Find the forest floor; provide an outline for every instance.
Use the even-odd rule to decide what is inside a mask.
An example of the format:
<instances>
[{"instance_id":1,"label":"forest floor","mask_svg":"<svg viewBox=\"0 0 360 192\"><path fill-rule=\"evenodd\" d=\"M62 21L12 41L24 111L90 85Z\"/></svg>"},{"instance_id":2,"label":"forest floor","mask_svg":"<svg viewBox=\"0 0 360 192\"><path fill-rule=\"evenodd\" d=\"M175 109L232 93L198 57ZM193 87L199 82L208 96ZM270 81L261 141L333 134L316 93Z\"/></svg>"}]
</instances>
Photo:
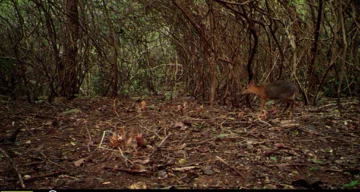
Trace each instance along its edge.
<instances>
[{"instance_id":1,"label":"forest floor","mask_svg":"<svg viewBox=\"0 0 360 192\"><path fill-rule=\"evenodd\" d=\"M268 117L257 117L259 99L253 100L254 110L246 109L229 109L219 106L211 107L188 98L180 98L170 101L153 96L143 102L133 99L115 101L109 98L76 98L70 101L58 99L53 105L43 102L35 104L24 102L0 102L0 189L78 189L206 189L359 189L360 165L360 106L358 98L348 98L342 102L344 108L341 114L336 108L335 100L327 100L317 107L303 106L300 101L296 102L293 121L288 121L289 111L281 115L270 112L271 108L284 106L280 105L267 105Z\"/></svg>"}]
</instances>

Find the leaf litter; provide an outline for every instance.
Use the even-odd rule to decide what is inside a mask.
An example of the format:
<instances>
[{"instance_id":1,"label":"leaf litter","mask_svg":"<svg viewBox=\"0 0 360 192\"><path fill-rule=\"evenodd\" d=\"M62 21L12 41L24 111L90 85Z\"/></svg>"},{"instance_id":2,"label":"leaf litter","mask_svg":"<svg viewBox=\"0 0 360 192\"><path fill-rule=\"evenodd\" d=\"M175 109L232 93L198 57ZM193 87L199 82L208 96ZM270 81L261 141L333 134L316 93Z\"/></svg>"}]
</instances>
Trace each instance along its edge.
<instances>
[{"instance_id":1,"label":"leaf litter","mask_svg":"<svg viewBox=\"0 0 360 192\"><path fill-rule=\"evenodd\" d=\"M286 115L270 112L265 116L257 116L257 112L245 108L239 109L229 109L220 106L212 107L187 98L179 98L172 101L154 97L147 100L116 100L108 98L77 98L71 101L59 102L53 105L44 102L32 105L21 101L0 104L2 134L0 138L1 145L0 162L0 185L4 189L18 189L22 188L35 189L45 188L68 189L102 189L106 188L127 189L269 189L359 189L358 182L360 170L359 156L360 106L357 98L348 98L342 101L344 109L340 112L332 100L320 107L295 107L294 120L288 121Z\"/></svg>"}]
</instances>

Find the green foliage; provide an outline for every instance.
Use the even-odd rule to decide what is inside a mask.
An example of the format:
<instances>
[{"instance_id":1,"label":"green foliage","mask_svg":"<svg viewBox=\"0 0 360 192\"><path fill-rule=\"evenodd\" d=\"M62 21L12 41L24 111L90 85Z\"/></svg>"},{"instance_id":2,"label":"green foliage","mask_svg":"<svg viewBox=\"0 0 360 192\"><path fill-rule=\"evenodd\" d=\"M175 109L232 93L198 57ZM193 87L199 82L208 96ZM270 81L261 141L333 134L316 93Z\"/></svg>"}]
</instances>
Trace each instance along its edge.
<instances>
[{"instance_id":1,"label":"green foliage","mask_svg":"<svg viewBox=\"0 0 360 192\"><path fill-rule=\"evenodd\" d=\"M317 164L324 164L323 161L311 158L310 160L314 163Z\"/></svg>"},{"instance_id":2,"label":"green foliage","mask_svg":"<svg viewBox=\"0 0 360 192\"><path fill-rule=\"evenodd\" d=\"M92 85L93 85L92 89L93 89L95 94L98 95L99 95L104 92L106 91L105 88L105 82L103 82L104 77L102 77L102 74L97 73L92 76Z\"/></svg>"},{"instance_id":3,"label":"green foliage","mask_svg":"<svg viewBox=\"0 0 360 192\"><path fill-rule=\"evenodd\" d=\"M2 15L3 18L0 20L3 20L5 18L13 18L15 13L15 10L13 4L11 0L1 0L0 3L0 11ZM16 2L18 1L13 1Z\"/></svg>"},{"instance_id":4,"label":"green foliage","mask_svg":"<svg viewBox=\"0 0 360 192\"><path fill-rule=\"evenodd\" d=\"M318 167L310 167L310 171L317 171L321 169Z\"/></svg>"},{"instance_id":5,"label":"green foliage","mask_svg":"<svg viewBox=\"0 0 360 192\"><path fill-rule=\"evenodd\" d=\"M290 6L294 6L295 7L297 12L300 13L300 17L301 16L303 20L307 18L303 17L305 16L309 13L308 12L306 8L307 5L306 0L291 0L288 2Z\"/></svg>"},{"instance_id":6,"label":"green foliage","mask_svg":"<svg viewBox=\"0 0 360 192\"><path fill-rule=\"evenodd\" d=\"M357 186L358 182L358 180L355 180L347 184L344 184L344 187L353 187Z\"/></svg>"},{"instance_id":7,"label":"green foliage","mask_svg":"<svg viewBox=\"0 0 360 192\"><path fill-rule=\"evenodd\" d=\"M179 1L176 7L172 1L149 0L123 1L104 0L104 1L78 1L80 33L76 41L78 62L74 72L78 78L87 77L88 79L78 81L83 94L104 95L111 92L113 54L117 53L119 95L144 94L155 92L169 92L168 97L176 90L186 90L206 97L210 91L212 74L208 67L209 57L216 56L216 78L217 82L216 99L227 95L222 91L231 82L227 90L232 93L246 78L244 74L253 40L246 29L249 25L243 14L247 14L254 21L260 21L252 27L257 32L259 45L257 49L255 61L259 62L257 75L272 73L266 76L272 78L279 74L279 51L285 51L281 62L283 76L290 76L290 71L295 72L301 85L307 88L309 63L313 55L311 51L314 35L313 26L316 26L319 2L302 0L257 2L241 5L242 14L237 13L217 1L210 3L204 0L188 1ZM8 87L7 76L18 73L22 74L33 86L27 87L32 92L50 93L49 85L53 85L55 93L60 89L54 85L60 84L63 77L60 73L60 63L66 60L65 47L68 34L64 33L67 29L68 16L63 1L43 1L1 0L0 5L0 37L3 41L0 45L0 56L8 58L21 58L23 62L15 63L13 67L0 66L2 83L0 87ZM340 30L339 14L333 8L340 4L336 1L324 2L324 20L321 25L319 45L320 50L316 60L314 75L319 82L326 71L332 57L332 46L340 53L344 44L339 30L338 39L332 40L335 28ZM344 12L344 22L348 37L349 48L346 63L347 76L342 83L342 97L359 92L360 77L357 67L360 59L357 55L359 38L354 35L352 12L351 6L346 6ZM337 96L338 83L341 57L336 59L335 70L330 70L322 90L324 95L332 97ZM297 67L292 69L291 64L296 51ZM296 50L292 50L290 41L291 37L295 38ZM175 83L186 84L191 87L176 87ZM316 94L316 87L309 91L310 97ZM173 63L182 67L183 72L179 73ZM23 88L20 80L15 80L19 88ZM277 39L279 47L274 44ZM113 40L112 31L116 34Z\"/></svg>"}]
</instances>

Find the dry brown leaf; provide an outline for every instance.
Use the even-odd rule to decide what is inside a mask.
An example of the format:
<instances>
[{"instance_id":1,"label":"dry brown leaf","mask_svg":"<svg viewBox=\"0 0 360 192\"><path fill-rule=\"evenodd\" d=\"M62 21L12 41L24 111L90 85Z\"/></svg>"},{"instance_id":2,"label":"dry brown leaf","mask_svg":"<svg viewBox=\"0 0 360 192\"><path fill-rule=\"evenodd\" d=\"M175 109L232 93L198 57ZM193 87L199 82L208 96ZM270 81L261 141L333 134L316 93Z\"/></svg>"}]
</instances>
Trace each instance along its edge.
<instances>
[{"instance_id":1,"label":"dry brown leaf","mask_svg":"<svg viewBox=\"0 0 360 192\"><path fill-rule=\"evenodd\" d=\"M241 111L238 115L240 119L241 117L241 120L244 116L244 111Z\"/></svg>"},{"instance_id":2,"label":"dry brown leaf","mask_svg":"<svg viewBox=\"0 0 360 192\"><path fill-rule=\"evenodd\" d=\"M184 127L184 123L181 121L182 122L178 122L175 124L175 128L183 128Z\"/></svg>"},{"instance_id":3,"label":"dry brown leaf","mask_svg":"<svg viewBox=\"0 0 360 192\"><path fill-rule=\"evenodd\" d=\"M182 145L175 147L179 150L182 150L183 149L187 146L186 143L183 143Z\"/></svg>"},{"instance_id":4,"label":"dry brown leaf","mask_svg":"<svg viewBox=\"0 0 360 192\"><path fill-rule=\"evenodd\" d=\"M161 180L164 179L168 178L168 175L166 171L160 170L162 171L157 172L157 178Z\"/></svg>"},{"instance_id":5,"label":"dry brown leaf","mask_svg":"<svg viewBox=\"0 0 360 192\"><path fill-rule=\"evenodd\" d=\"M122 126L120 129L120 135L123 139L124 138L126 137L125 133L126 134L125 130L125 126Z\"/></svg>"},{"instance_id":6,"label":"dry brown leaf","mask_svg":"<svg viewBox=\"0 0 360 192\"><path fill-rule=\"evenodd\" d=\"M74 162L74 165L77 167L81 166L85 160L85 158L82 158Z\"/></svg>"},{"instance_id":7,"label":"dry brown leaf","mask_svg":"<svg viewBox=\"0 0 360 192\"><path fill-rule=\"evenodd\" d=\"M188 108L188 103L185 101L183 104L183 108L186 109Z\"/></svg>"},{"instance_id":8,"label":"dry brown leaf","mask_svg":"<svg viewBox=\"0 0 360 192\"><path fill-rule=\"evenodd\" d=\"M145 111L146 107L146 103L147 102L143 101L141 103L141 111Z\"/></svg>"},{"instance_id":9,"label":"dry brown leaf","mask_svg":"<svg viewBox=\"0 0 360 192\"><path fill-rule=\"evenodd\" d=\"M131 166L131 171L138 173L142 172L146 172L146 169L143 165L139 164L135 164L132 168Z\"/></svg>"},{"instance_id":10,"label":"dry brown leaf","mask_svg":"<svg viewBox=\"0 0 360 192\"><path fill-rule=\"evenodd\" d=\"M138 163L143 165L149 163L150 161L150 159L141 160L137 159L138 160L133 160L133 163Z\"/></svg>"},{"instance_id":11,"label":"dry brown leaf","mask_svg":"<svg viewBox=\"0 0 360 192\"><path fill-rule=\"evenodd\" d=\"M277 148L284 148L285 146L285 144L283 143L276 143L275 146Z\"/></svg>"},{"instance_id":12,"label":"dry brown leaf","mask_svg":"<svg viewBox=\"0 0 360 192\"><path fill-rule=\"evenodd\" d=\"M180 121L182 122L178 122L175 124L175 128L180 128L180 130L186 130L187 128L192 126L191 123L189 123L185 121Z\"/></svg>"},{"instance_id":13,"label":"dry brown leaf","mask_svg":"<svg viewBox=\"0 0 360 192\"><path fill-rule=\"evenodd\" d=\"M133 184L128 187L130 189L146 189L147 187L145 183L141 182L136 182L138 183Z\"/></svg>"},{"instance_id":14,"label":"dry brown leaf","mask_svg":"<svg viewBox=\"0 0 360 192\"><path fill-rule=\"evenodd\" d=\"M111 136L109 140L110 142L111 147L113 148L117 148L119 146L118 139L116 132L114 132L112 136Z\"/></svg>"},{"instance_id":15,"label":"dry brown leaf","mask_svg":"<svg viewBox=\"0 0 360 192\"><path fill-rule=\"evenodd\" d=\"M177 110L180 111L181 111L183 107L181 106L183 105L177 105Z\"/></svg>"},{"instance_id":16,"label":"dry brown leaf","mask_svg":"<svg viewBox=\"0 0 360 192\"><path fill-rule=\"evenodd\" d=\"M182 105L178 105L177 108L177 112L179 112L182 116L183 114L183 106Z\"/></svg>"},{"instance_id":17,"label":"dry brown leaf","mask_svg":"<svg viewBox=\"0 0 360 192\"><path fill-rule=\"evenodd\" d=\"M140 134L136 134L138 135L135 137L137 144L138 147L145 148L146 146L146 142L142 135L143 134L138 133Z\"/></svg>"},{"instance_id":18,"label":"dry brown leaf","mask_svg":"<svg viewBox=\"0 0 360 192\"><path fill-rule=\"evenodd\" d=\"M119 140L119 147L122 149L124 149L126 146L125 140L121 138Z\"/></svg>"},{"instance_id":19,"label":"dry brown leaf","mask_svg":"<svg viewBox=\"0 0 360 192\"><path fill-rule=\"evenodd\" d=\"M196 109L196 113L200 113L202 111L204 106L202 105Z\"/></svg>"},{"instance_id":20,"label":"dry brown leaf","mask_svg":"<svg viewBox=\"0 0 360 192\"><path fill-rule=\"evenodd\" d=\"M110 145L112 148L116 148L121 147L119 148L123 149L131 144L134 139L134 133L133 129L130 129L129 137L127 137L127 133L124 126L122 126L119 130L119 131L118 135L115 131L113 134L109 139L110 143Z\"/></svg>"},{"instance_id":21,"label":"dry brown leaf","mask_svg":"<svg viewBox=\"0 0 360 192\"><path fill-rule=\"evenodd\" d=\"M127 139L126 146L130 145L134 138L134 132L132 128L130 130L129 138Z\"/></svg>"}]
</instances>

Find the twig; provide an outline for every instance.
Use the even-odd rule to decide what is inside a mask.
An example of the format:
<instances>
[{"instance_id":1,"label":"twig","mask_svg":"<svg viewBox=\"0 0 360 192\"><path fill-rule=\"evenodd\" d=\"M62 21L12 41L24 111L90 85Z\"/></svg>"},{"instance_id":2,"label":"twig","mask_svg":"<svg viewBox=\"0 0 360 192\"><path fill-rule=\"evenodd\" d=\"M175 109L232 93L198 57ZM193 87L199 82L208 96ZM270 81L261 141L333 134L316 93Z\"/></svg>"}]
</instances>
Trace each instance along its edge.
<instances>
[{"instance_id":1,"label":"twig","mask_svg":"<svg viewBox=\"0 0 360 192\"><path fill-rule=\"evenodd\" d=\"M265 121L261 120L259 116L258 115L258 120L263 123L269 126L273 126L272 125Z\"/></svg>"},{"instance_id":2,"label":"twig","mask_svg":"<svg viewBox=\"0 0 360 192\"><path fill-rule=\"evenodd\" d=\"M199 142L190 143L189 142L187 146L199 146L200 145L210 143L208 142L215 140L212 138L208 139L205 139Z\"/></svg>"},{"instance_id":3,"label":"twig","mask_svg":"<svg viewBox=\"0 0 360 192\"><path fill-rule=\"evenodd\" d=\"M87 124L85 124L85 125L89 138L89 139L91 142L92 138L88 129Z\"/></svg>"},{"instance_id":4,"label":"twig","mask_svg":"<svg viewBox=\"0 0 360 192\"><path fill-rule=\"evenodd\" d=\"M21 122L25 127L28 132L35 138L37 137L29 130L29 129L26 124L21 121Z\"/></svg>"},{"instance_id":5,"label":"twig","mask_svg":"<svg viewBox=\"0 0 360 192\"><path fill-rule=\"evenodd\" d=\"M52 172L36 176L31 177L27 179L24 180L27 181L33 180L39 178L45 177L54 176L61 174L63 172L56 171L54 172Z\"/></svg>"},{"instance_id":6,"label":"twig","mask_svg":"<svg viewBox=\"0 0 360 192\"><path fill-rule=\"evenodd\" d=\"M288 166L309 166L306 164L298 164L294 163L296 164L290 164L285 163L281 164L269 165L265 165L268 167L278 167L285 166L283 167Z\"/></svg>"},{"instance_id":7,"label":"twig","mask_svg":"<svg viewBox=\"0 0 360 192\"><path fill-rule=\"evenodd\" d=\"M337 104L335 103L329 103L331 104L327 104L319 107L315 110L320 110L327 107L334 106Z\"/></svg>"},{"instance_id":8,"label":"twig","mask_svg":"<svg viewBox=\"0 0 360 192\"><path fill-rule=\"evenodd\" d=\"M46 160L60 167L61 167L59 164L54 162L48 158L47 157L43 152L40 152L40 153L45 159Z\"/></svg>"},{"instance_id":9,"label":"twig","mask_svg":"<svg viewBox=\"0 0 360 192\"><path fill-rule=\"evenodd\" d=\"M167 135L157 147L160 148L158 147L162 147L161 146L165 141L171 134L171 133Z\"/></svg>"},{"instance_id":10,"label":"twig","mask_svg":"<svg viewBox=\"0 0 360 192\"><path fill-rule=\"evenodd\" d=\"M171 134L171 133L165 137L157 147L150 155L149 157L151 157L162 145L165 141Z\"/></svg>"},{"instance_id":11,"label":"twig","mask_svg":"<svg viewBox=\"0 0 360 192\"><path fill-rule=\"evenodd\" d=\"M87 147L89 152L91 152L89 144L92 142L92 138L87 126L87 122L85 125L85 127L89 137L89 141Z\"/></svg>"},{"instance_id":12,"label":"twig","mask_svg":"<svg viewBox=\"0 0 360 192\"><path fill-rule=\"evenodd\" d=\"M118 147L118 150L123 158L125 159L125 161L126 165L128 161L129 162L133 165L135 164L131 161L125 156L124 155L120 147Z\"/></svg>"},{"instance_id":13,"label":"twig","mask_svg":"<svg viewBox=\"0 0 360 192\"><path fill-rule=\"evenodd\" d=\"M242 177L244 176L234 167L230 165L221 158L217 156L215 157L218 159L223 163L231 168Z\"/></svg>"},{"instance_id":14,"label":"twig","mask_svg":"<svg viewBox=\"0 0 360 192\"><path fill-rule=\"evenodd\" d=\"M7 158L12 165L18 176L20 183L21 187L24 188L26 187L22 178L22 177L15 164L6 152L0 147L0 150L3 155Z\"/></svg>"},{"instance_id":15,"label":"twig","mask_svg":"<svg viewBox=\"0 0 360 192\"><path fill-rule=\"evenodd\" d=\"M163 138L154 131L147 129L146 127L139 124L140 127L143 128L148 131L153 133L160 139L161 139Z\"/></svg>"},{"instance_id":16,"label":"twig","mask_svg":"<svg viewBox=\"0 0 360 192\"><path fill-rule=\"evenodd\" d=\"M113 108L115 113L120 120L120 115L118 113L116 109L116 105L117 99L116 97L114 100Z\"/></svg>"},{"instance_id":17,"label":"twig","mask_svg":"<svg viewBox=\"0 0 360 192\"><path fill-rule=\"evenodd\" d=\"M224 123L229 119L226 119L220 123L220 129L223 130L223 125L222 127L223 123Z\"/></svg>"},{"instance_id":18,"label":"twig","mask_svg":"<svg viewBox=\"0 0 360 192\"><path fill-rule=\"evenodd\" d=\"M104 132L103 130L103 134L100 142L98 148L103 148L101 146L103 142L105 135L106 131L107 132L113 133L112 132L108 130L105 130Z\"/></svg>"},{"instance_id":19,"label":"twig","mask_svg":"<svg viewBox=\"0 0 360 192\"><path fill-rule=\"evenodd\" d=\"M189 133L185 135L178 143L179 146L185 139L187 137Z\"/></svg>"},{"instance_id":20,"label":"twig","mask_svg":"<svg viewBox=\"0 0 360 192\"><path fill-rule=\"evenodd\" d=\"M104 169L107 169L113 171L120 171L133 174L144 173L148 173L148 171L143 169L138 170L136 169L124 169L111 167L105 166Z\"/></svg>"}]
</instances>

